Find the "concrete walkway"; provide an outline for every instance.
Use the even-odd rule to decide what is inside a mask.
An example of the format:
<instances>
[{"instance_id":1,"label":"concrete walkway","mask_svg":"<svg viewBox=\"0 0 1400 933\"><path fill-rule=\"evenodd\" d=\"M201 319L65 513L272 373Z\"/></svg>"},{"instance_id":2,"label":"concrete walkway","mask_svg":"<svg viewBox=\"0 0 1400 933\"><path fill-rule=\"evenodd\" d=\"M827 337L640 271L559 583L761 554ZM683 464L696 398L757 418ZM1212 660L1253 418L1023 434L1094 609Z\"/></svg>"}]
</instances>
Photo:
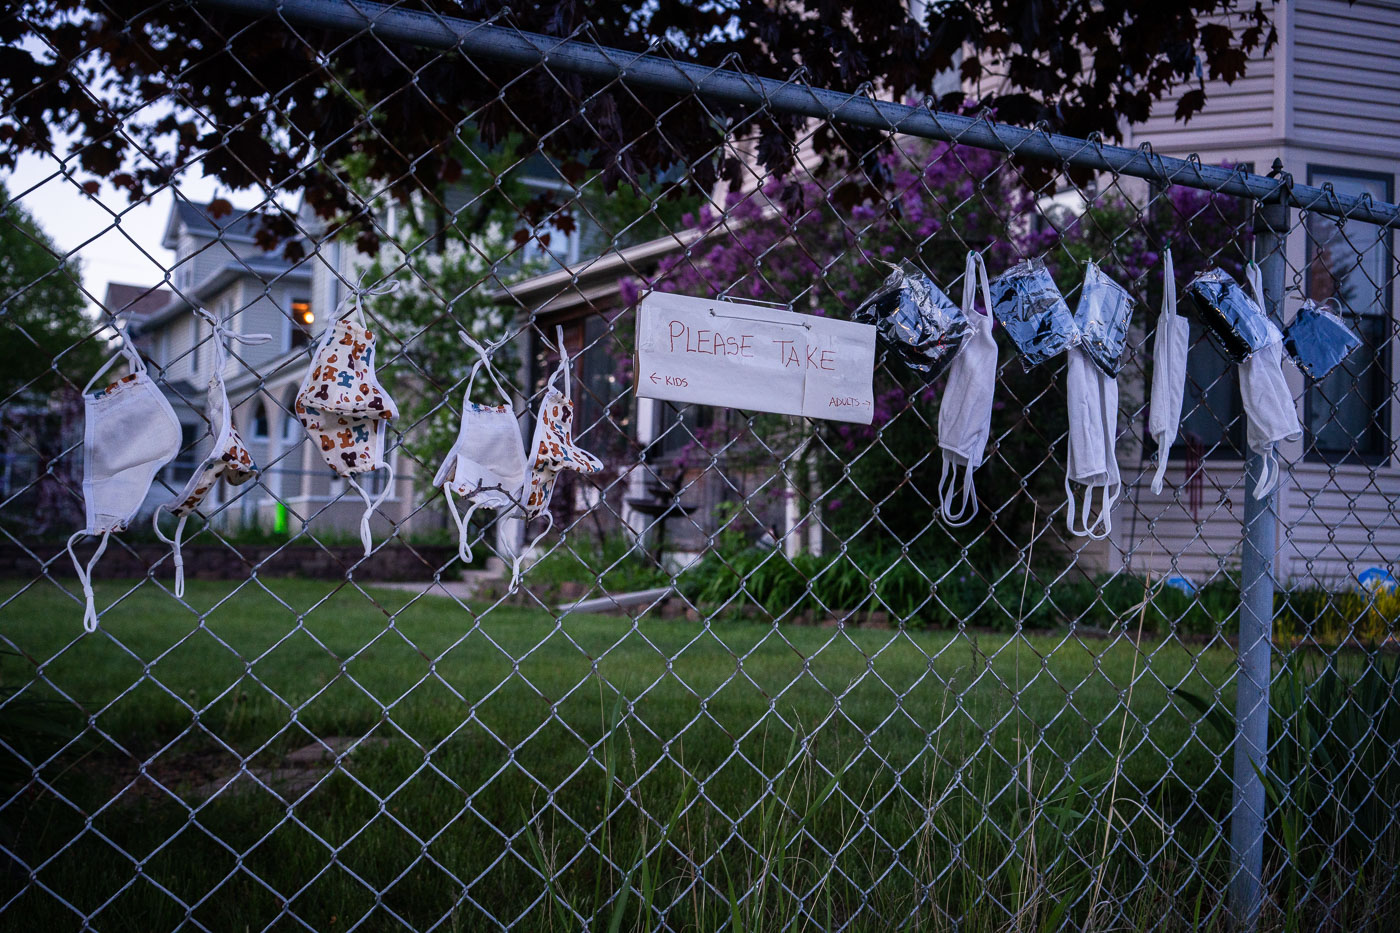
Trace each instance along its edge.
<instances>
[{"instance_id":1,"label":"concrete walkway","mask_svg":"<svg viewBox=\"0 0 1400 933\"><path fill-rule=\"evenodd\" d=\"M489 568L463 571L461 580L453 581L389 582L375 582L368 585L378 588L438 596L447 596L463 601L473 597L483 584L500 580L503 575L502 568Z\"/></svg>"}]
</instances>

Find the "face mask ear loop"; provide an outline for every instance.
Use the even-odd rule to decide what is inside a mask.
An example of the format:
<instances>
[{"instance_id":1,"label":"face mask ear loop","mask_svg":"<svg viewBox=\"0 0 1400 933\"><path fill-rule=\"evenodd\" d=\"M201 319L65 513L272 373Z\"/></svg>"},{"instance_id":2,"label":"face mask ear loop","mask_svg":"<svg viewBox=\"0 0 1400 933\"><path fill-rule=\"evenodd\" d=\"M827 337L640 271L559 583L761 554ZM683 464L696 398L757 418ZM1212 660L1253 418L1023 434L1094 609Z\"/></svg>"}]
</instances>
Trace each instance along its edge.
<instances>
[{"instance_id":1,"label":"face mask ear loop","mask_svg":"<svg viewBox=\"0 0 1400 933\"><path fill-rule=\"evenodd\" d=\"M132 374L138 374L146 372L145 364L129 338L124 319L119 316L112 321L111 325L118 333L120 340L118 351L110 356L94 373L84 388L83 394L87 396L91 391L93 386L118 358L125 358Z\"/></svg>"},{"instance_id":2,"label":"face mask ear loop","mask_svg":"<svg viewBox=\"0 0 1400 933\"><path fill-rule=\"evenodd\" d=\"M175 576L174 595L178 598L184 597L184 566L182 554L182 538L188 515L181 516L178 521L175 534L173 539L166 537L160 527L159 521L162 509L158 507L153 514L153 530L158 539L172 547Z\"/></svg>"},{"instance_id":3,"label":"face mask ear loop","mask_svg":"<svg viewBox=\"0 0 1400 933\"><path fill-rule=\"evenodd\" d=\"M1247 278L1255 300L1262 314L1267 318L1269 313L1264 299L1261 267L1255 262L1251 261L1247 267Z\"/></svg>"},{"instance_id":4,"label":"face mask ear loop","mask_svg":"<svg viewBox=\"0 0 1400 933\"><path fill-rule=\"evenodd\" d=\"M469 543L470 520L475 512L480 506L480 501L474 501L463 516L459 516L456 506L455 498L450 483L443 487L451 516L458 530L458 540L459 546L458 555L464 564L470 564L473 559L473 553Z\"/></svg>"},{"instance_id":5,"label":"face mask ear loop","mask_svg":"<svg viewBox=\"0 0 1400 933\"><path fill-rule=\"evenodd\" d=\"M474 366L469 377L466 397L469 402L471 392L478 369L484 368L488 377L499 393L502 401L508 407L511 403L511 397L498 379L490 362L490 358L497 345L487 348L463 330L459 330L459 335L464 342L479 355L479 360Z\"/></svg>"},{"instance_id":6,"label":"face mask ear loop","mask_svg":"<svg viewBox=\"0 0 1400 933\"><path fill-rule=\"evenodd\" d=\"M364 488L352 477L347 478L349 482L361 496L366 505L360 524L360 537L365 549L365 556L370 557L372 549L371 517L383 504L392 492L395 474L392 463L386 462L384 467L388 473L383 490L377 496L372 498Z\"/></svg>"},{"instance_id":7,"label":"face mask ear loop","mask_svg":"<svg viewBox=\"0 0 1400 933\"><path fill-rule=\"evenodd\" d=\"M1266 499L1273 491L1281 476L1281 469L1278 463L1276 450L1271 448L1261 453L1262 462L1260 480L1254 492L1254 497L1257 501Z\"/></svg>"},{"instance_id":8,"label":"face mask ear loop","mask_svg":"<svg viewBox=\"0 0 1400 933\"><path fill-rule=\"evenodd\" d=\"M964 466L961 501L957 511L953 512L952 505L957 493L957 467L944 457L939 484L939 493L940 513L945 523L950 527L963 527L975 517L978 511L972 470Z\"/></svg>"},{"instance_id":9,"label":"face mask ear loop","mask_svg":"<svg viewBox=\"0 0 1400 933\"><path fill-rule=\"evenodd\" d=\"M97 549L85 567L73 549L74 543L86 533L81 531L74 534L68 539L67 548L74 565L75 571L83 591L85 603L83 622L85 631L91 633L97 630L98 619L95 607L95 598L92 586L92 573L98 561L104 553L109 541L111 534L110 530L103 533Z\"/></svg>"},{"instance_id":10,"label":"face mask ear loop","mask_svg":"<svg viewBox=\"0 0 1400 933\"><path fill-rule=\"evenodd\" d=\"M528 544L524 546L514 559L512 563L512 574L509 593L515 593L518 589L523 572L522 565L525 558L544 538L552 530L553 520L552 513L546 511L544 514L546 519L546 528Z\"/></svg>"}]
</instances>

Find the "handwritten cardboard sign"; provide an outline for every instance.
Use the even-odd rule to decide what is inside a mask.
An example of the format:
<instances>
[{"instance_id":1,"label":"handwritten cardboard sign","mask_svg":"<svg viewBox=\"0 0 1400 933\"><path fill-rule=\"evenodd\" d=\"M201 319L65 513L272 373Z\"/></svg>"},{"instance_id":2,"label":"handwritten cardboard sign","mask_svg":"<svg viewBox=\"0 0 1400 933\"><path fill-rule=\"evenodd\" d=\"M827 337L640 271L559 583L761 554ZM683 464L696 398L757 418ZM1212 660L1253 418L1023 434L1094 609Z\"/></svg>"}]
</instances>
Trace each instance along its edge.
<instances>
[{"instance_id":1,"label":"handwritten cardboard sign","mask_svg":"<svg viewBox=\"0 0 1400 933\"><path fill-rule=\"evenodd\" d=\"M637 356L637 392L642 397L869 424L873 417L873 377L875 333L874 326L779 310L760 305L702 299L655 291L642 300L638 313Z\"/></svg>"}]
</instances>

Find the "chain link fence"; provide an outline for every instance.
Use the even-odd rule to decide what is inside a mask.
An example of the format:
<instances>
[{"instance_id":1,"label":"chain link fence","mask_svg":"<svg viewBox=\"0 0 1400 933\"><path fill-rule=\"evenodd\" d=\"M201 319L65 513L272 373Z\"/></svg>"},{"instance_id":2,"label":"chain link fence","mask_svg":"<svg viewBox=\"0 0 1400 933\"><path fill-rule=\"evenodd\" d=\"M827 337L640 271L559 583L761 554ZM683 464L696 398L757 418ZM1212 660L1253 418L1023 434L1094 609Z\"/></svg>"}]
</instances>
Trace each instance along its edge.
<instances>
[{"instance_id":1,"label":"chain link fence","mask_svg":"<svg viewBox=\"0 0 1400 933\"><path fill-rule=\"evenodd\" d=\"M3 399L3 656L0 924L13 929L389 930L568 929L1046 929L1387 928L1397 917L1396 523L1393 204L1267 176L848 94L635 53L515 30L507 13L480 24L368 3L220 0L188 7L213 59L231 56L265 95L240 126L211 124L177 97L144 103L170 118L179 159L160 189L170 212L163 244L123 232L132 210L111 185L88 189L111 220L83 237L124 236L159 273L100 295L30 216L42 185L8 192L5 240L44 259L10 267L1 301L17 368ZM968 250L997 272L1041 257L1072 307L1091 260L1137 299L1119 391L1117 454L1124 489L1104 541L1067 531L1065 358L1026 370L1002 330L991 438L972 523L952 529L937 518L937 416L947 380L880 354L869 427L639 399L633 389L637 302L655 290L764 302L844 319L904 259L958 296ZM1285 474L1275 495L1258 501L1237 369L1193 320L1180 438L1160 451L1147 432L1152 353L1167 248L1181 288L1201 270L1260 264L1268 310L1281 326L1305 299L1334 302L1361 345L1324 379L1284 367L1305 430L1280 448ZM96 565L97 632L87 635L65 539L83 525L83 386L110 352L119 314L181 425L180 455L159 473L140 516ZM477 513L466 567L435 476L469 401L496 403L458 329L488 344L526 439L562 349L569 356L575 439L604 469L561 474L546 522ZM390 281L398 291L364 297L381 382L400 408L388 434L393 480L376 471L372 557L359 549L360 494L323 465L292 409L321 330L358 291ZM170 549L145 529L211 451L206 401L219 335L194 308L265 344L234 343L222 373L234 424L262 471L249 483L216 486L185 530L186 591L177 597ZM242 208L198 190L203 164L244 158L259 134L295 146L303 127L349 115L346 142L249 181ZM400 95L368 100L332 76L375 68L437 107L439 81L464 95L430 149ZM321 66L331 77L291 106L277 57ZM286 193L314 174L344 202L329 217ZM51 184L77 184L77 162L56 152ZM1149 490L1157 458L1168 458L1164 493ZM776 143L779 128L787 170L756 151ZM109 129L119 137L139 113L115 111ZM510 591L510 562L524 551L523 584ZM66 307L69 331L37 316Z\"/></svg>"}]
</instances>

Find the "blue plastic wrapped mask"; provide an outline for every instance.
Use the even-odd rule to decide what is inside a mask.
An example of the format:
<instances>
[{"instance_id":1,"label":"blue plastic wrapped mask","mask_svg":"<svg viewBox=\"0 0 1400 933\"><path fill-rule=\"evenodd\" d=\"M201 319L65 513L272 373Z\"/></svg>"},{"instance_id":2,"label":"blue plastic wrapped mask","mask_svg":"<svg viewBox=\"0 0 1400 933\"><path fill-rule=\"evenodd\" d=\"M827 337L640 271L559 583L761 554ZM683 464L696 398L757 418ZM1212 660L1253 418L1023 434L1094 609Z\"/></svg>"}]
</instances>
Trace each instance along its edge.
<instances>
[{"instance_id":1,"label":"blue plastic wrapped mask","mask_svg":"<svg viewBox=\"0 0 1400 933\"><path fill-rule=\"evenodd\" d=\"M853 320L874 325L882 346L912 369L927 374L942 357L951 357L970 328L967 317L929 278L906 260L894 269L889 277L854 311Z\"/></svg>"},{"instance_id":2,"label":"blue plastic wrapped mask","mask_svg":"<svg viewBox=\"0 0 1400 933\"><path fill-rule=\"evenodd\" d=\"M1285 348L1300 370L1311 379L1320 380L1338 366L1362 342L1338 316L1324 306L1307 300L1299 310L1294 320L1285 330Z\"/></svg>"},{"instance_id":3,"label":"blue plastic wrapped mask","mask_svg":"<svg viewBox=\"0 0 1400 933\"><path fill-rule=\"evenodd\" d=\"M1247 361L1252 354L1280 338L1279 332L1268 319L1257 297L1251 297L1237 281L1222 269L1214 268L1201 273L1186 287L1185 296L1193 307L1197 318L1208 330L1226 355L1238 364Z\"/></svg>"},{"instance_id":4,"label":"blue plastic wrapped mask","mask_svg":"<svg viewBox=\"0 0 1400 933\"><path fill-rule=\"evenodd\" d=\"M990 287L994 316L1005 328L1021 355L1023 366L1027 370L1060 354L1081 340L1073 317L1049 272L1040 260L1028 260L1017 265L991 282Z\"/></svg>"},{"instance_id":5,"label":"blue plastic wrapped mask","mask_svg":"<svg viewBox=\"0 0 1400 933\"><path fill-rule=\"evenodd\" d=\"M1127 290L1103 273L1095 263L1089 261L1074 319L1080 335L1083 348L1098 368L1111 377L1117 377L1121 370L1128 329L1135 302Z\"/></svg>"}]
</instances>

